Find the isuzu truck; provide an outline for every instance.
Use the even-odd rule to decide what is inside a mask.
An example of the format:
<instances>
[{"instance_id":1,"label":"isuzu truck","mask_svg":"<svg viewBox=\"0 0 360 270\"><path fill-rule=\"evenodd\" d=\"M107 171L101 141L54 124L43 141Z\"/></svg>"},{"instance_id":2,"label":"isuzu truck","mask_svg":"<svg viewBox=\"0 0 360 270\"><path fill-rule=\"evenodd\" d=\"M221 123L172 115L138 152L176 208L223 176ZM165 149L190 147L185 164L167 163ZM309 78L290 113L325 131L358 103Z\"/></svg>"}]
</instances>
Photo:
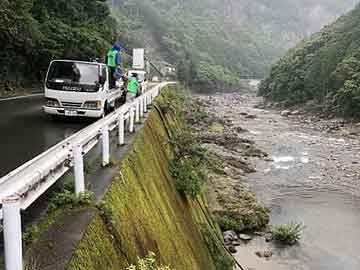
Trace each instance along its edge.
<instances>
[{"instance_id":1,"label":"isuzu truck","mask_svg":"<svg viewBox=\"0 0 360 270\"><path fill-rule=\"evenodd\" d=\"M55 116L78 117L83 117L100 118L115 109L115 103L122 95L122 81L117 81L117 87L113 89L109 89L109 74L108 67L102 63L65 60L55 60L50 63L45 82L45 93L46 103L43 107L46 114Z\"/></svg>"}]
</instances>

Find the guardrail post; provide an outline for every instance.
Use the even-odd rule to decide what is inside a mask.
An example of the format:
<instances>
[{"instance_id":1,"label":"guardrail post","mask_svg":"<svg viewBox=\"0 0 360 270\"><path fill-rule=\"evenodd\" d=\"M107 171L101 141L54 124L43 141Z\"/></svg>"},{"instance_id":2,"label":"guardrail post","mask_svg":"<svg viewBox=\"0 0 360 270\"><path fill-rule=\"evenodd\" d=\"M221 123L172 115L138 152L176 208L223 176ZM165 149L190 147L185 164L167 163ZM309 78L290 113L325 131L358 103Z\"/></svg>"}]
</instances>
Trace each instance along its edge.
<instances>
[{"instance_id":1,"label":"guardrail post","mask_svg":"<svg viewBox=\"0 0 360 270\"><path fill-rule=\"evenodd\" d=\"M142 95L140 99L140 103L139 101L140 105L139 103L140 109L139 107L140 111L140 117L143 117L144 115L144 104L143 106L144 102L144 96L146 95Z\"/></svg>"},{"instance_id":2,"label":"guardrail post","mask_svg":"<svg viewBox=\"0 0 360 270\"><path fill-rule=\"evenodd\" d=\"M147 94L144 95L143 108L143 110L146 114L147 110Z\"/></svg>"},{"instance_id":3,"label":"guardrail post","mask_svg":"<svg viewBox=\"0 0 360 270\"><path fill-rule=\"evenodd\" d=\"M140 120L140 100L139 98L136 102L136 111L135 115L136 119L135 120L137 124Z\"/></svg>"},{"instance_id":4,"label":"guardrail post","mask_svg":"<svg viewBox=\"0 0 360 270\"><path fill-rule=\"evenodd\" d=\"M81 145L77 144L78 145L73 146L73 159L74 165L75 185L75 190L76 194L78 194L85 191L85 182L84 171L83 150Z\"/></svg>"},{"instance_id":5,"label":"guardrail post","mask_svg":"<svg viewBox=\"0 0 360 270\"><path fill-rule=\"evenodd\" d=\"M132 105L130 108L130 117L129 128L129 132L134 132L134 109Z\"/></svg>"},{"instance_id":6,"label":"guardrail post","mask_svg":"<svg viewBox=\"0 0 360 270\"><path fill-rule=\"evenodd\" d=\"M5 250L5 270L23 270L22 235L21 220L20 205L19 196L12 196L4 199L2 203L3 219L4 248Z\"/></svg>"},{"instance_id":7,"label":"guardrail post","mask_svg":"<svg viewBox=\"0 0 360 270\"><path fill-rule=\"evenodd\" d=\"M110 162L110 150L109 133L109 129L106 125L106 127L103 127L101 132L102 134L101 139L102 137L102 165L103 167L107 166Z\"/></svg>"},{"instance_id":8,"label":"guardrail post","mask_svg":"<svg viewBox=\"0 0 360 270\"><path fill-rule=\"evenodd\" d=\"M118 132L119 145L124 145L125 142L124 139L125 126L124 115L122 112L119 116L118 121Z\"/></svg>"}]
</instances>

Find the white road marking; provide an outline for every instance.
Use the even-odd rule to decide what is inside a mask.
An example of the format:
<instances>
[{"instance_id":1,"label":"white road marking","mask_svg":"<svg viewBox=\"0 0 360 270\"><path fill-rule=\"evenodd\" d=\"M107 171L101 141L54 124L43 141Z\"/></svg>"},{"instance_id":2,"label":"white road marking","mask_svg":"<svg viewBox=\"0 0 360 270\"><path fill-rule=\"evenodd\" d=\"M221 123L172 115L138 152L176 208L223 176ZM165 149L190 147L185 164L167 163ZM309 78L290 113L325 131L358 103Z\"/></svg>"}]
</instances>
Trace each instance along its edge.
<instances>
[{"instance_id":1,"label":"white road marking","mask_svg":"<svg viewBox=\"0 0 360 270\"><path fill-rule=\"evenodd\" d=\"M23 96L18 96L6 98L0 99L0 103L2 101L7 101L19 99L29 98L32 97L41 96L45 95L42 93L38 93L40 94L35 94Z\"/></svg>"}]
</instances>

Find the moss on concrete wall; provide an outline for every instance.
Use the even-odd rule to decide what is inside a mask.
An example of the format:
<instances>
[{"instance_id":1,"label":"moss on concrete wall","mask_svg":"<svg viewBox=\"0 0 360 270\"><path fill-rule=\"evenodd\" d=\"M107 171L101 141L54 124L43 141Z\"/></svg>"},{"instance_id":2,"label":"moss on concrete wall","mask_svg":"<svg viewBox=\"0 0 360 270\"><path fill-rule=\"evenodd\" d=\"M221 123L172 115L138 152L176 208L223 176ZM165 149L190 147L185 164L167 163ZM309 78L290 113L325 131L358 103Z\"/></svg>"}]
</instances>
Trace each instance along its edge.
<instances>
[{"instance_id":1,"label":"moss on concrete wall","mask_svg":"<svg viewBox=\"0 0 360 270\"><path fill-rule=\"evenodd\" d=\"M99 215L95 215L95 216L88 227L86 232L83 238L78 247L73 255L73 258L69 264L68 269L90 270L94 270L105 269L110 270L121 269L118 267L124 263L124 258L121 258L118 253L115 240L109 232L106 225Z\"/></svg>"},{"instance_id":2,"label":"moss on concrete wall","mask_svg":"<svg viewBox=\"0 0 360 270\"><path fill-rule=\"evenodd\" d=\"M124 269L131 263L135 263L138 256L143 257L150 251L156 252L161 264L170 266L174 269L183 270L216 270L213 251L208 247L203 231L210 232L213 239L219 239L219 232L213 224L209 212L207 211L205 199L200 197L196 200L190 200L176 191L174 179L170 175L168 168L172 152L167 142L169 133L174 132L180 127L181 123L174 114L168 113L163 115L159 109L154 109L149 115L144 127L138 134L132 149L123 160L119 174L115 177L104 199L106 205L112 210L110 215L103 216L95 215L66 268L73 270L110 269ZM222 246L219 240L219 250Z\"/></svg>"}]
</instances>

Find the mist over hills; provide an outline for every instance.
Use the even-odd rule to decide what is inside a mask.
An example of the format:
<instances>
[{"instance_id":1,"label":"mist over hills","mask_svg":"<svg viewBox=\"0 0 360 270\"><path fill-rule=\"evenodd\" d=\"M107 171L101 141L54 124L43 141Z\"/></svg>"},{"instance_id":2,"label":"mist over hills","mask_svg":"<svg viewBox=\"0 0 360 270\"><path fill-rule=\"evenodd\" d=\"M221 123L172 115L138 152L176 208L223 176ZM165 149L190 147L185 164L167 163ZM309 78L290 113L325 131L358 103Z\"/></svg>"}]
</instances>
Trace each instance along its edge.
<instances>
[{"instance_id":1,"label":"mist over hills","mask_svg":"<svg viewBox=\"0 0 360 270\"><path fill-rule=\"evenodd\" d=\"M148 55L154 60L165 60L179 67L179 77L185 82L207 88L221 88L237 85L239 78L246 76L263 77L271 63L302 38L351 8L354 0L271 0L105 0L101 1L91 0L1 0L0 5L0 42L2 46L0 53L0 89L7 88L12 85L28 85L41 82L44 77L49 61L58 58L66 58L86 60L91 57L102 57L106 51L119 36L122 43L128 47L146 47Z\"/></svg>"},{"instance_id":2,"label":"mist over hills","mask_svg":"<svg viewBox=\"0 0 360 270\"><path fill-rule=\"evenodd\" d=\"M272 68L266 79L262 82L259 93L269 99L287 105L305 104L307 108L312 109L329 112L333 112L343 116L360 117L360 3L356 8L319 32L306 39L301 42L294 48L288 51Z\"/></svg>"},{"instance_id":3,"label":"mist over hills","mask_svg":"<svg viewBox=\"0 0 360 270\"><path fill-rule=\"evenodd\" d=\"M122 39L132 46L139 46L146 44L147 49L153 58L164 59L175 64L186 64L195 66L184 71L189 81L195 81L201 84L207 81L214 87L221 87L236 82L237 78L246 76L263 77L271 64L288 49L302 39L330 22L354 6L354 0L305 0L301 1L295 0L200 0L112 0L113 13L119 22ZM224 83L215 84L221 80Z\"/></svg>"}]
</instances>

